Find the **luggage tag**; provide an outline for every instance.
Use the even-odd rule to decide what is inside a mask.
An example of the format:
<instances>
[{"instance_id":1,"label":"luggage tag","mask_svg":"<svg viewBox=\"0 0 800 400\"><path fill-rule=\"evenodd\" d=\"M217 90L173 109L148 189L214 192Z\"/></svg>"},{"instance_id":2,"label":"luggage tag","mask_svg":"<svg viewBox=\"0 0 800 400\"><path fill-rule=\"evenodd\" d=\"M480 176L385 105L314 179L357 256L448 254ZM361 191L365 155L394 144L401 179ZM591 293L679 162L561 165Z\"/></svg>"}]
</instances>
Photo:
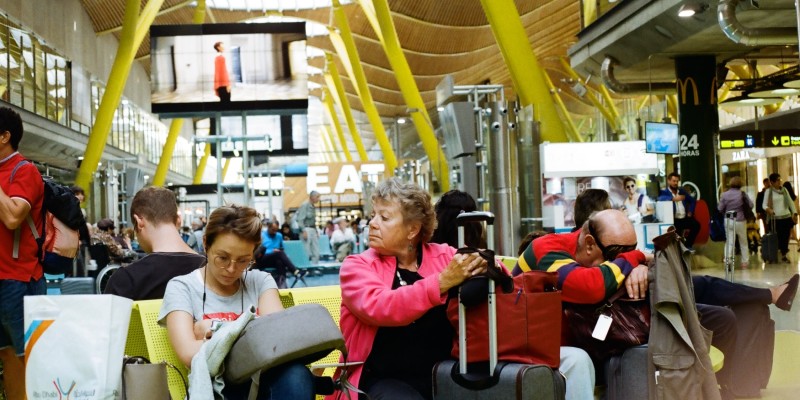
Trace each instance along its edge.
<instances>
[{"instance_id":1,"label":"luggage tag","mask_svg":"<svg viewBox=\"0 0 800 400\"><path fill-rule=\"evenodd\" d=\"M596 324L591 336L601 341L604 341L607 335L613 320L609 315L601 314L598 319L597 324Z\"/></svg>"}]
</instances>

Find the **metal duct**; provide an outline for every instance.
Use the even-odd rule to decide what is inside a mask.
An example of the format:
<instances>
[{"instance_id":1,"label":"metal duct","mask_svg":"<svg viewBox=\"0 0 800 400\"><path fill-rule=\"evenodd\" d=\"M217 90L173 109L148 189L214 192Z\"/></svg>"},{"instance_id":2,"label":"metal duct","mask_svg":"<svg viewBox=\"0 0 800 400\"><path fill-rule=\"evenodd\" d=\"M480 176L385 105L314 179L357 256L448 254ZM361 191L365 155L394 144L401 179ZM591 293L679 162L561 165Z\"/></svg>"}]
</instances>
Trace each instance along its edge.
<instances>
[{"instance_id":1,"label":"metal duct","mask_svg":"<svg viewBox=\"0 0 800 400\"><path fill-rule=\"evenodd\" d=\"M737 18L736 14L736 10L739 0L720 0L717 10L718 22L724 34L735 43L751 46L781 45L798 44L798 32L796 28L749 28L742 25Z\"/></svg>"},{"instance_id":2,"label":"metal duct","mask_svg":"<svg viewBox=\"0 0 800 400\"><path fill-rule=\"evenodd\" d=\"M601 65L600 75L602 80L606 87L616 93L637 93L670 92L675 90L675 82L637 82L623 83L615 79L613 69L618 63L613 57L606 56Z\"/></svg>"},{"instance_id":3,"label":"metal duct","mask_svg":"<svg viewBox=\"0 0 800 400\"><path fill-rule=\"evenodd\" d=\"M491 110L491 120L488 138L489 144L489 173L491 178L490 205L495 215L494 230L494 249L497 254L516 254L517 241L514 236L519 227L519 220L513 213L519 209L513 206L517 197L517 188L512 185L512 177L513 173L511 152L514 145L508 123L508 105L503 101L489 102Z\"/></svg>"}]
</instances>

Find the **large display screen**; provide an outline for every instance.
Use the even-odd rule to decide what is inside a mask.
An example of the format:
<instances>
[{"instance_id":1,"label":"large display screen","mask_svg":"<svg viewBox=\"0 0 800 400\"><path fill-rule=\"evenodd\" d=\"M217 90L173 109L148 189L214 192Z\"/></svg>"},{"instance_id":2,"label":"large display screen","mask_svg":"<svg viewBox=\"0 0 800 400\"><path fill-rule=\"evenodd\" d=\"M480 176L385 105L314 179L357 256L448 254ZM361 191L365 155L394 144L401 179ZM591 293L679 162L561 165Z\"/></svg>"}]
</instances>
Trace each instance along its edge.
<instances>
[{"instance_id":1,"label":"large display screen","mask_svg":"<svg viewBox=\"0 0 800 400\"><path fill-rule=\"evenodd\" d=\"M194 116L221 113L232 116L246 110L250 114L293 114L308 109L308 97L305 24L301 22L285 23L176 25L152 26L150 31L151 47L151 94L152 112L172 116Z\"/></svg>"},{"instance_id":2,"label":"large display screen","mask_svg":"<svg viewBox=\"0 0 800 400\"><path fill-rule=\"evenodd\" d=\"M679 130L677 124L650 122L645 122L645 133L646 153L669 154L679 154Z\"/></svg>"}]
</instances>

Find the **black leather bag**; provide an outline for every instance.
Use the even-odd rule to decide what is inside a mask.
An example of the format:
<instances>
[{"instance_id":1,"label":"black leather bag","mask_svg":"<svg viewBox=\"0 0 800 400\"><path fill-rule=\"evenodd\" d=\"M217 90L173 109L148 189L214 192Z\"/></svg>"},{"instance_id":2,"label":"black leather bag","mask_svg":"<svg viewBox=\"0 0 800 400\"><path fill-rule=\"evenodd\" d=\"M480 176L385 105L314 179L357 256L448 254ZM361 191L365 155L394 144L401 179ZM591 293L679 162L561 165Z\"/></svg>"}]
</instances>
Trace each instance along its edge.
<instances>
[{"instance_id":1,"label":"black leather bag","mask_svg":"<svg viewBox=\"0 0 800 400\"><path fill-rule=\"evenodd\" d=\"M650 312L649 301L645 299L634 300L626 298L626 288L623 284L616 293L604 303L590 305L570 303L563 303L565 327L565 337L567 345L578 347L586 351L597 364L614 355L620 354L628 348L648 343L650 328ZM601 314L608 315L613 319L605 340L601 341L593 337L592 333Z\"/></svg>"}]
</instances>

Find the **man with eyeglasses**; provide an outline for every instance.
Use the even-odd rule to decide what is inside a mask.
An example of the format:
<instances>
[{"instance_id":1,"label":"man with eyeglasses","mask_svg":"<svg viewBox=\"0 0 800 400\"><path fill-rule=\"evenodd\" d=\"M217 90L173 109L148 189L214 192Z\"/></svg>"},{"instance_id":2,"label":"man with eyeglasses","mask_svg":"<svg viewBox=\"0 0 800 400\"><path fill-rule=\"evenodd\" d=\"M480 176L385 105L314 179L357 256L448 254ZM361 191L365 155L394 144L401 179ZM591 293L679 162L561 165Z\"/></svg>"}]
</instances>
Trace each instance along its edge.
<instances>
[{"instance_id":1,"label":"man with eyeglasses","mask_svg":"<svg viewBox=\"0 0 800 400\"><path fill-rule=\"evenodd\" d=\"M179 232L181 221L174 192L165 188L157 187L147 187L136 193L131 204L130 210L135 232L141 248L149 255L115 271L111 276L104 291L105 294L113 294L136 300L159 299L163 298L167 283L174 277L187 274L202 266L207 258L198 254L184 242Z\"/></svg>"}]
</instances>

